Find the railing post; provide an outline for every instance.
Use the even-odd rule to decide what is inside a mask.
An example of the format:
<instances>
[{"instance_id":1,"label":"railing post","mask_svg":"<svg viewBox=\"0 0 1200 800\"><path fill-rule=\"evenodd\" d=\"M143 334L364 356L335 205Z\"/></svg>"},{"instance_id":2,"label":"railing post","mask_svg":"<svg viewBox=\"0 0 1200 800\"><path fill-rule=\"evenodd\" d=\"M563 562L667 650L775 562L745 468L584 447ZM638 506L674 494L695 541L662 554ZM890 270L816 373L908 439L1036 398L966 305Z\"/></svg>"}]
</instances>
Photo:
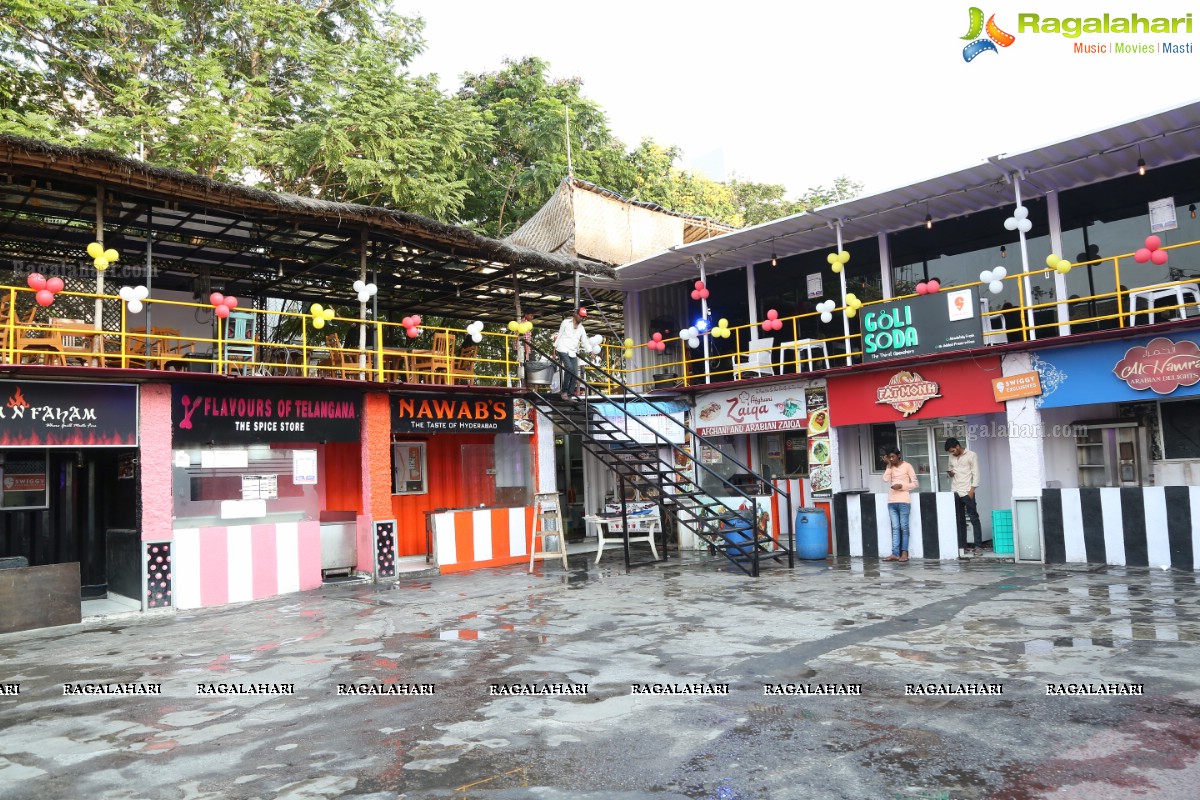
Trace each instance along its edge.
<instances>
[{"instance_id":1,"label":"railing post","mask_svg":"<svg viewBox=\"0 0 1200 800\"><path fill-rule=\"evenodd\" d=\"M1119 258L1114 258L1114 270L1116 293L1116 299L1119 327L1127 327L1123 307L1120 274Z\"/></svg>"}]
</instances>

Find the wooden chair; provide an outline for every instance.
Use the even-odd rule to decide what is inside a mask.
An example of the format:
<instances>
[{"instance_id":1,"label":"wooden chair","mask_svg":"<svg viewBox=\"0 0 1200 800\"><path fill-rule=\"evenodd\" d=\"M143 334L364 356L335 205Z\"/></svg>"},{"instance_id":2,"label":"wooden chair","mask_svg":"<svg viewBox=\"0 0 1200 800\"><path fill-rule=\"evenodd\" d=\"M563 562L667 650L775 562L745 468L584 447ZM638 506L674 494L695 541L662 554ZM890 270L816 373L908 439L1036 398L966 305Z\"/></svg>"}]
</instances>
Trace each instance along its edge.
<instances>
[{"instance_id":1,"label":"wooden chair","mask_svg":"<svg viewBox=\"0 0 1200 800\"><path fill-rule=\"evenodd\" d=\"M330 364L334 367L331 371L333 375L339 378L352 377L360 371L366 371L371 369L369 356L365 367L360 368L358 351L344 348L338 334L328 334L326 338L326 343L330 353Z\"/></svg>"},{"instance_id":2,"label":"wooden chair","mask_svg":"<svg viewBox=\"0 0 1200 800\"><path fill-rule=\"evenodd\" d=\"M15 363L21 364L30 359L29 363L38 363L44 365L52 365L67 366L67 359L61 330L51 326L34 324L34 318L37 309L31 309L27 320L18 319L15 335Z\"/></svg>"},{"instance_id":3,"label":"wooden chair","mask_svg":"<svg viewBox=\"0 0 1200 800\"><path fill-rule=\"evenodd\" d=\"M433 348L429 351L420 351L411 358L411 377L419 382L438 383L451 383L450 376L454 359L453 350L455 339L449 332L438 331L434 333Z\"/></svg>"},{"instance_id":4,"label":"wooden chair","mask_svg":"<svg viewBox=\"0 0 1200 800\"><path fill-rule=\"evenodd\" d=\"M474 385L475 381L475 370L478 347L474 344L463 346L453 364L449 383L454 384Z\"/></svg>"},{"instance_id":5,"label":"wooden chair","mask_svg":"<svg viewBox=\"0 0 1200 800\"><path fill-rule=\"evenodd\" d=\"M187 371L186 358L194 355L195 342L183 342L178 329L152 327L147 337L144 328L132 329L127 337L128 354L138 357L130 361L131 366L146 367L158 369Z\"/></svg>"}]
</instances>

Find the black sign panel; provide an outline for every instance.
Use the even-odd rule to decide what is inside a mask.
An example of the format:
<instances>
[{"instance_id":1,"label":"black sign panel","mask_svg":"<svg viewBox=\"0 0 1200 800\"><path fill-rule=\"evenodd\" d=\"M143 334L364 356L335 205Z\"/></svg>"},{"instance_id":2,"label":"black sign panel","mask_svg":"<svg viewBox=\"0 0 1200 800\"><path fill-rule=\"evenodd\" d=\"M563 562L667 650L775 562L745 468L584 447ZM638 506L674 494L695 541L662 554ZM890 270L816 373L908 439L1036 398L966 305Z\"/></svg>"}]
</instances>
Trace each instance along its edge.
<instances>
[{"instance_id":1,"label":"black sign panel","mask_svg":"<svg viewBox=\"0 0 1200 800\"><path fill-rule=\"evenodd\" d=\"M979 299L973 288L957 289L865 307L860 312L863 353L866 362L939 353L983 346L983 338Z\"/></svg>"},{"instance_id":2,"label":"black sign panel","mask_svg":"<svg viewBox=\"0 0 1200 800\"><path fill-rule=\"evenodd\" d=\"M514 398L463 394L447 395L413 394L392 396L392 433L514 433ZM532 430L532 420L522 419L519 424Z\"/></svg>"},{"instance_id":3,"label":"black sign panel","mask_svg":"<svg viewBox=\"0 0 1200 800\"><path fill-rule=\"evenodd\" d=\"M340 442L360 441L361 394L339 389L290 385L204 384L177 384L172 386L172 419L173 441L178 444L335 441Z\"/></svg>"},{"instance_id":4,"label":"black sign panel","mask_svg":"<svg viewBox=\"0 0 1200 800\"><path fill-rule=\"evenodd\" d=\"M12 380L0 382L0 447L138 447L138 391L135 385Z\"/></svg>"}]
</instances>

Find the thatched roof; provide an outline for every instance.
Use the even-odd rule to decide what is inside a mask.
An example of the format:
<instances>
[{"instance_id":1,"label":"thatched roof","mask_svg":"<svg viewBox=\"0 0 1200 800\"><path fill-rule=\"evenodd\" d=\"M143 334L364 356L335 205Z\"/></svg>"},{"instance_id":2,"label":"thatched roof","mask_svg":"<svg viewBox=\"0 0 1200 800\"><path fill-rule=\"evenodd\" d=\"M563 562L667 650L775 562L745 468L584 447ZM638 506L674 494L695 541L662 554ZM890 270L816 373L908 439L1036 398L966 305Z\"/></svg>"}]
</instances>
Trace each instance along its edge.
<instances>
[{"instance_id":1,"label":"thatched roof","mask_svg":"<svg viewBox=\"0 0 1200 800\"><path fill-rule=\"evenodd\" d=\"M518 279L523 302L547 313L565 313L570 309L572 276L577 271L595 278L612 278L613 270L606 265L528 248L403 211L327 201L219 182L179 170L157 167L105 151L65 146L0 134L0 259L33 263L75 258L95 237L96 195L103 186L106 245L116 246L130 262L145 250L145 239L152 238L155 265L164 277L161 288L191 288L198 277L223 291L350 303L365 239L369 277L378 276L381 308L472 318L511 319L513 275Z\"/></svg>"}]
</instances>

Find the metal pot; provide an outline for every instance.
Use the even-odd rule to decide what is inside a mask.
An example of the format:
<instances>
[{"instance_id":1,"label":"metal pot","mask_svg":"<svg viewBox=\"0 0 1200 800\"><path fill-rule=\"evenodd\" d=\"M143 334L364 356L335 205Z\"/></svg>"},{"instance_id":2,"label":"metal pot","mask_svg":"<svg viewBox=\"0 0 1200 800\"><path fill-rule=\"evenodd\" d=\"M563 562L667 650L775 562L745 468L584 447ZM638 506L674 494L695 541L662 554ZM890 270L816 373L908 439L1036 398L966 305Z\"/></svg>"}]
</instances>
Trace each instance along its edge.
<instances>
[{"instance_id":1,"label":"metal pot","mask_svg":"<svg viewBox=\"0 0 1200 800\"><path fill-rule=\"evenodd\" d=\"M556 369L556 365L552 362L548 361L529 361L525 363L525 381L527 385L550 385Z\"/></svg>"}]
</instances>

